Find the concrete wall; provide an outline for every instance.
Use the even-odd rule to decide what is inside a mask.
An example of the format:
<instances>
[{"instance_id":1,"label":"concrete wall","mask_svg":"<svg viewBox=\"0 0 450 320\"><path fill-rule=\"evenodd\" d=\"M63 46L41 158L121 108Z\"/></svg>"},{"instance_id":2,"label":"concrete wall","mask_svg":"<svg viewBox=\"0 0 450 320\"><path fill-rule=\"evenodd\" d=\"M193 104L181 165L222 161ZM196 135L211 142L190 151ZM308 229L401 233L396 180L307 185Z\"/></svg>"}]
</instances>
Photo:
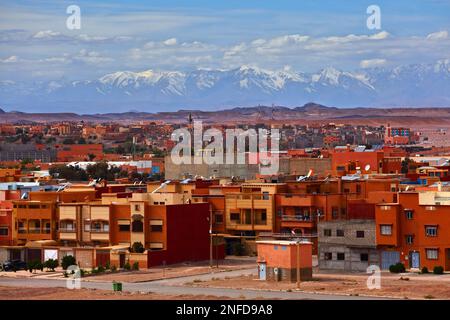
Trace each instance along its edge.
<instances>
[{"instance_id":1,"label":"concrete wall","mask_svg":"<svg viewBox=\"0 0 450 320\"><path fill-rule=\"evenodd\" d=\"M327 269L347 271L361 271L365 272L367 267L372 264L379 265L379 253L376 247L376 229L374 220L341 220L337 221L329 221L319 223L318 230L319 237L318 246L319 252L318 257L320 269ZM357 236L357 231L364 231L364 238L358 238ZM369 261L362 261L361 254L367 254ZM338 260L338 253L344 253L344 260ZM344 236L337 236L337 230L343 230ZM325 236L325 230L331 230L331 236ZM325 258L327 253L331 253L331 260Z\"/></svg>"}]
</instances>

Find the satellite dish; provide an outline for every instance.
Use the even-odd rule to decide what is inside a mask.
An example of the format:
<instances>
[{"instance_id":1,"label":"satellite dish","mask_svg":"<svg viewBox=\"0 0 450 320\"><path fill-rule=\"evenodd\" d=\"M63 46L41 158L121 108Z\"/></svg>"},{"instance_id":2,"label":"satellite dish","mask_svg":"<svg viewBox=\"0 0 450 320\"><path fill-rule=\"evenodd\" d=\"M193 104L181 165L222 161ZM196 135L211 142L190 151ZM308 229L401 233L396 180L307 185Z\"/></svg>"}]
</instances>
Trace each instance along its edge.
<instances>
[{"instance_id":1,"label":"satellite dish","mask_svg":"<svg viewBox=\"0 0 450 320\"><path fill-rule=\"evenodd\" d=\"M367 164L364 169L366 170L364 171L369 171L371 167L370 164Z\"/></svg>"},{"instance_id":2,"label":"satellite dish","mask_svg":"<svg viewBox=\"0 0 450 320\"><path fill-rule=\"evenodd\" d=\"M405 191L408 191L410 186L407 186L405 189Z\"/></svg>"},{"instance_id":3,"label":"satellite dish","mask_svg":"<svg viewBox=\"0 0 450 320\"><path fill-rule=\"evenodd\" d=\"M312 175L313 171L314 170L310 169L306 177L308 178Z\"/></svg>"}]
</instances>

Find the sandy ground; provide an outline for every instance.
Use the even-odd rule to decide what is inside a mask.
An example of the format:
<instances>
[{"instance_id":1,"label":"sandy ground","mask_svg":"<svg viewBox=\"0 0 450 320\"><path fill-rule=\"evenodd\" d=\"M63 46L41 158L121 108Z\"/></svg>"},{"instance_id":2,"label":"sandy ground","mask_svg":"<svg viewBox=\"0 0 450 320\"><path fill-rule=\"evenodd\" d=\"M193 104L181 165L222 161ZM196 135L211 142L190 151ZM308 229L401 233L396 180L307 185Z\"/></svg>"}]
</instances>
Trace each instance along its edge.
<instances>
[{"instance_id":1,"label":"sandy ground","mask_svg":"<svg viewBox=\"0 0 450 320\"><path fill-rule=\"evenodd\" d=\"M100 274L86 276L84 279L88 281L99 281L136 282L143 282L197 275L211 273L211 269L209 266L209 261L194 263L187 263L167 266L166 268L158 267L136 271L123 271L112 273L108 272ZM220 261L219 266L213 265L212 272L216 273L235 270L245 269L255 267L255 258L247 257L238 257L234 258L230 258ZM43 271L39 271L32 273L23 270L15 272L0 272L0 277L27 278L64 278L62 268L57 268L55 272Z\"/></svg>"},{"instance_id":2,"label":"sandy ground","mask_svg":"<svg viewBox=\"0 0 450 320\"><path fill-rule=\"evenodd\" d=\"M164 268L153 268L137 271L103 274L92 276L84 278L87 280L112 281L127 282L143 282L187 276L197 275L211 273L211 269L208 264L203 262L204 263L198 263L174 265ZM213 273L251 268L255 266L255 261L247 259L228 259L221 262L218 268L214 265L212 269Z\"/></svg>"},{"instance_id":3,"label":"sandy ground","mask_svg":"<svg viewBox=\"0 0 450 320\"><path fill-rule=\"evenodd\" d=\"M104 290L86 289L73 290L62 288L29 288L0 286L0 300L189 300L193 299L200 300L228 300L231 298L225 297L221 297L202 295L164 295L152 293L138 293L116 292L108 291Z\"/></svg>"},{"instance_id":4,"label":"sandy ground","mask_svg":"<svg viewBox=\"0 0 450 320\"><path fill-rule=\"evenodd\" d=\"M382 296L409 299L450 299L450 275L442 276L428 275L424 276L406 275L393 275L387 274L382 276L381 285L381 289L368 289L366 284L367 280L367 276L363 275L356 275L314 274L314 281L300 282L300 290L306 292L329 293L356 295ZM219 279L215 279L211 281L196 281L185 283L185 285L229 288L277 290L292 291L296 291L296 283L265 281L261 281L254 276L242 276L242 277Z\"/></svg>"}]
</instances>

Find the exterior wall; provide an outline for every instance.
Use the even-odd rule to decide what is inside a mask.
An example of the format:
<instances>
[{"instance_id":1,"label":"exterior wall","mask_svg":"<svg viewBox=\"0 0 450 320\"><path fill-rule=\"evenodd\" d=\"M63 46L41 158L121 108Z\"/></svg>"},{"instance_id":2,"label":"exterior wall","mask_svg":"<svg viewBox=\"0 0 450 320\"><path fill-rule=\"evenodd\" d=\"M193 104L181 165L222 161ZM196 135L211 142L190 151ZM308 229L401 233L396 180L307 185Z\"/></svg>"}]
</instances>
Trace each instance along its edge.
<instances>
[{"instance_id":1,"label":"exterior wall","mask_svg":"<svg viewBox=\"0 0 450 320\"><path fill-rule=\"evenodd\" d=\"M359 220L344 220L338 221L320 222L318 230L319 238L318 244L319 248L318 260L320 269L329 269L349 271L365 271L368 266L372 264L380 265L379 256L376 246L376 225L374 220ZM357 231L364 231L364 237L357 237ZM338 260L338 253L345 255L343 260ZM337 230L343 230L343 236L337 236ZM367 262L362 259L362 255L368 254ZM325 230L331 230L331 236L326 235ZM329 259L329 254L331 254L331 259Z\"/></svg>"},{"instance_id":2,"label":"exterior wall","mask_svg":"<svg viewBox=\"0 0 450 320\"><path fill-rule=\"evenodd\" d=\"M297 259L297 245L295 242L279 241L257 241L258 261L259 264L264 263L266 264L267 272L267 280L279 280L296 281ZM300 280L310 280L312 277L312 243L301 243L299 249L300 253L299 257L300 263Z\"/></svg>"},{"instance_id":3,"label":"exterior wall","mask_svg":"<svg viewBox=\"0 0 450 320\"><path fill-rule=\"evenodd\" d=\"M450 221L449 216L450 210L450 206L446 205L430 205L432 203L422 204L420 200L428 197L423 197L421 193L411 192L402 192L398 194L399 204L393 205L391 210L383 210L383 205L377 205L376 212L377 234L377 244L381 248L400 252L400 260L407 268L412 267L411 260L411 254L415 252L419 253L419 268L426 267L431 270L436 266L441 266L448 271L450 270L450 236L447 230L450 230ZM381 235L379 230L381 224L391 223L393 232L392 236ZM427 236L425 231L427 226L433 226L437 227L437 236ZM427 249L431 250L438 249L438 254L437 259L429 259L427 256ZM412 219L407 218L406 211L412 210ZM407 236L412 236L412 243L407 243Z\"/></svg>"},{"instance_id":4,"label":"exterior wall","mask_svg":"<svg viewBox=\"0 0 450 320\"><path fill-rule=\"evenodd\" d=\"M199 261L209 259L210 246L209 225L209 204L205 203L187 205L173 205L167 206L167 246L164 250L148 251L148 267L160 265L164 263L171 264L187 261Z\"/></svg>"},{"instance_id":5,"label":"exterior wall","mask_svg":"<svg viewBox=\"0 0 450 320\"><path fill-rule=\"evenodd\" d=\"M94 160L98 161L103 159L103 148L102 144L87 144L83 145L75 144L73 145L62 145L61 149L57 151L57 161L61 162L82 161L86 161L90 160L89 158L89 154L95 155Z\"/></svg>"}]
</instances>

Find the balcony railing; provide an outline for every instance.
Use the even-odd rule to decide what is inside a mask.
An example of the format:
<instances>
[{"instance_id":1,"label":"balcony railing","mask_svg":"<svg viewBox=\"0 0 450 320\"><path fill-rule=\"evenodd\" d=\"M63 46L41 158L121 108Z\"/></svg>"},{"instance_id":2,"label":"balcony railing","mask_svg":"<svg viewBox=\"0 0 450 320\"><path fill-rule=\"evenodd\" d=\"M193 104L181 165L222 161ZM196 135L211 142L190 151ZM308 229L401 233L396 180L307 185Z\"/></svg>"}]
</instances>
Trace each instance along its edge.
<instances>
[{"instance_id":1,"label":"balcony railing","mask_svg":"<svg viewBox=\"0 0 450 320\"><path fill-rule=\"evenodd\" d=\"M97 229L92 229L92 227L90 232L93 233L109 233L109 228Z\"/></svg>"},{"instance_id":2,"label":"balcony railing","mask_svg":"<svg viewBox=\"0 0 450 320\"><path fill-rule=\"evenodd\" d=\"M59 232L64 233L75 233L76 231L76 229L74 228L61 228L60 227Z\"/></svg>"},{"instance_id":3,"label":"balcony railing","mask_svg":"<svg viewBox=\"0 0 450 320\"><path fill-rule=\"evenodd\" d=\"M29 234L37 234L41 233L41 229L39 228L29 228L28 231Z\"/></svg>"},{"instance_id":4,"label":"balcony railing","mask_svg":"<svg viewBox=\"0 0 450 320\"><path fill-rule=\"evenodd\" d=\"M314 218L310 216L296 215L282 215L281 218L282 221L296 221L307 222L311 222L315 220Z\"/></svg>"}]
</instances>

